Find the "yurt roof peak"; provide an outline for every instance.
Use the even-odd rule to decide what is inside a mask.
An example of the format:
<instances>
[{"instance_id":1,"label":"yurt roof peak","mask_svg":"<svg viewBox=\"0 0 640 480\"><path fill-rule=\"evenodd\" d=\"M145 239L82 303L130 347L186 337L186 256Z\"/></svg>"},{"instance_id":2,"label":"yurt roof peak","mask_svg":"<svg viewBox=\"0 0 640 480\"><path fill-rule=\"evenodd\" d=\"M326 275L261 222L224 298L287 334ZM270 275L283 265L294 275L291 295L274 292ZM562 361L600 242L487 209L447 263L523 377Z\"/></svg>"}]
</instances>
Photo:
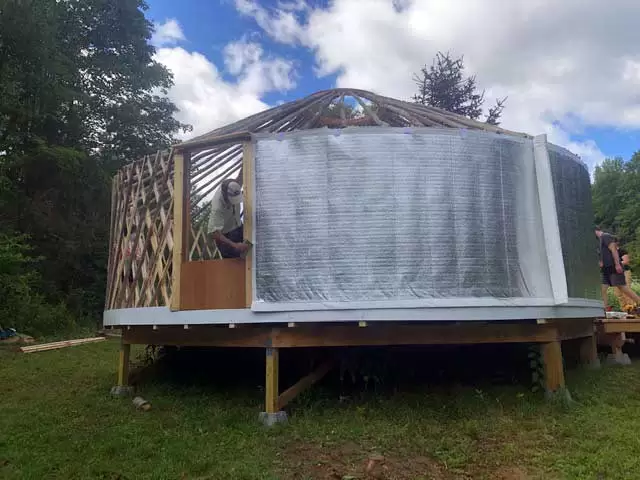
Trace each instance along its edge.
<instances>
[{"instance_id":1,"label":"yurt roof peak","mask_svg":"<svg viewBox=\"0 0 640 480\"><path fill-rule=\"evenodd\" d=\"M471 120L463 116L441 109L382 96L368 91L348 88L337 88L314 93L306 97L271 108L189 140L177 146L180 149L200 146L219 137L245 133L270 132L285 132L326 127L339 128L354 126L428 127L467 128L528 137L526 134L514 132L482 122Z\"/></svg>"}]
</instances>

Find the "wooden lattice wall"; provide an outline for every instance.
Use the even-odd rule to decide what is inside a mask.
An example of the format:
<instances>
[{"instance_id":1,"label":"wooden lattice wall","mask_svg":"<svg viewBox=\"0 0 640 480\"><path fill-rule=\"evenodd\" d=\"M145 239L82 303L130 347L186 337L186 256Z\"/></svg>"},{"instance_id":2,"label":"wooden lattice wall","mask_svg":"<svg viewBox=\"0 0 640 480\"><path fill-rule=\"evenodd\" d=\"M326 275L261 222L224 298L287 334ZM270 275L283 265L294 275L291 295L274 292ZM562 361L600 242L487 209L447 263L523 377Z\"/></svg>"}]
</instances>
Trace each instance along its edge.
<instances>
[{"instance_id":1,"label":"wooden lattice wall","mask_svg":"<svg viewBox=\"0 0 640 480\"><path fill-rule=\"evenodd\" d=\"M159 152L155 155L146 157L122 168L113 179L111 213L109 262L105 309L159 306L167 306L171 303L174 209L174 169L173 154L169 152ZM224 178L241 176L242 158L242 143L220 145L191 155L189 162L189 195L185 200L189 201L190 222L186 261L219 259L219 253L207 229L211 197Z\"/></svg>"},{"instance_id":2,"label":"wooden lattice wall","mask_svg":"<svg viewBox=\"0 0 640 480\"><path fill-rule=\"evenodd\" d=\"M173 220L173 164L170 152L159 152L153 156L147 156L122 168L113 179L111 208L110 245L105 309L168 305L171 297L171 269L173 240L172 236Z\"/></svg>"}]
</instances>

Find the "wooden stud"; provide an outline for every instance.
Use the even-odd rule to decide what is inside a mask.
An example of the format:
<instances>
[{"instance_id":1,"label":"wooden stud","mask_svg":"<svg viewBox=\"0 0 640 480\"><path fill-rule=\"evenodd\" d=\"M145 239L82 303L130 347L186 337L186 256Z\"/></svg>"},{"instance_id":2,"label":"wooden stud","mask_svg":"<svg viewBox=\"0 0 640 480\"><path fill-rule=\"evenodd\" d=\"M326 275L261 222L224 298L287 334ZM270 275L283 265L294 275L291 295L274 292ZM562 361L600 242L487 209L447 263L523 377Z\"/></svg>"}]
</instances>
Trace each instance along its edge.
<instances>
[{"instance_id":1,"label":"wooden stud","mask_svg":"<svg viewBox=\"0 0 640 480\"><path fill-rule=\"evenodd\" d=\"M310 374L301 379L295 384L278 396L278 409L281 410L285 406L303 391L319 381L330 371L333 366L333 362L329 361L326 361Z\"/></svg>"},{"instance_id":2,"label":"wooden stud","mask_svg":"<svg viewBox=\"0 0 640 480\"><path fill-rule=\"evenodd\" d=\"M174 175L173 198L173 232L172 285L170 310L175 311L180 310L181 297L180 293L181 281L181 266L184 258L183 253L183 243L185 223L184 221L185 173L185 160L183 155L178 153L174 155Z\"/></svg>"},{"instance_id":3,"label":"wooden stud","mask_svg":"<svg viewBox=\"0 0 640 480\"><path fill-rule=\"evenodd\" d=\"M276 413L278 410L278 396L279 388L278 384L279 380L279 352L278 348L267 347L266 350L266 365L265 388L265 411L268 413Z\"/></svg>"},{"instance_id":4,"label":"wooden stud","mask_svg":"<svg viewBox=\"0 0 640 480\"><path fill-rule=\"evenodd\" d=\"M130 345L122 342L120 346L118 366L118 371L117 386L127 386L129 378L130 358Z\"/></svg>"},{"instance_id":5,"label":"wooden stud","mask_svg":"<svg viewBox=\"0 0 640 480\"><path fill-rule=\"evenodd\" d=\"M254 209L253 200L253 186L254 148L252 142L245 142L243 146L243 165L242 169L243 173L244 203L243 201L244 231L244 238L251 240L253 237L253 215ZM253 257L253 250L245 258L245 306L250 309L253 299L252 279Z\"/></svg>"},{"instance_id":6,"label":"wooden stud","mask_svg":"<svg viewBox=\"0 0 640 480\"><path fill-rule=\"evenodd\" d=\"M545 380L545 387L548 392L554 392L564 387L565 385L563 361L560 341L557 340L552 342L544 343L541 346Z\"/></svg>"}]
</instances>

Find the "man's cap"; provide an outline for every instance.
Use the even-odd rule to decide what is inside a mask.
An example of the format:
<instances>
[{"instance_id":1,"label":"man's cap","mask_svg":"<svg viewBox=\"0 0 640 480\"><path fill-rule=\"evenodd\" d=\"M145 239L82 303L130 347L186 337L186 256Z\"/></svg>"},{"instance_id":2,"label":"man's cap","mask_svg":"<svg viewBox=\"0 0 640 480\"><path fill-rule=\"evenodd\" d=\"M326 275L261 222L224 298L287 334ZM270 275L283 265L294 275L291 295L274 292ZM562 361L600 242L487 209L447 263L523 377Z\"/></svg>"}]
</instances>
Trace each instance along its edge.
<instances>
[{"instance_id":1,"label":"man's cap","mask_svg":"<svg viewBox=\"0 0 640 480\"><path fill-rule=\"evenodd\" d=\"M236 205L241 203L242 199L242 186L237 181L233 180L227 183L226 195L228 200L232 205Z\"/></svg>"}]
</instances>

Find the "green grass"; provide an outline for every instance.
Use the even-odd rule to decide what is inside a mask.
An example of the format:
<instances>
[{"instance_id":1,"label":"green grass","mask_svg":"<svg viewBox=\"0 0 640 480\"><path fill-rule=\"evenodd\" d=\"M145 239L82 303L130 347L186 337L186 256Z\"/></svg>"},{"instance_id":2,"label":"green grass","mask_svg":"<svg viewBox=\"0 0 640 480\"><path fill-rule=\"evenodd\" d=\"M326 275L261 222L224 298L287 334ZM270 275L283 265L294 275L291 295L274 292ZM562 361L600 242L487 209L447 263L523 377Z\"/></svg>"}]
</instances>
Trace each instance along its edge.
<instances>
[{"instance_id":1,"label":"green grass","mask_svg":"<svg viewBox=\"0 0 640 480\"><path fill-rule=\"evenodd\" d=\"M259 387L247 386L244 391L220 391L213 384L183 389L169 382L145 385L139 393L154 404L150 412L135 411L130 399L112 399L108 392L114 382L117 342L106 342L26 355L0 349L0 479L283 479L367 478L364 467L371 454L383 454L385 468L374 478L497 479L636 479L640 470L640 362L624 367L607 366L597 371L569 370L567 382L575 403L572 407L545 402L540 394L530 393L525 386L484 389L453 387L427 391L371 395L341 404L333 393L318 387L293 404L288 425L267 429L256 421L263 402Z\"/></svg>"}]
</instances>

